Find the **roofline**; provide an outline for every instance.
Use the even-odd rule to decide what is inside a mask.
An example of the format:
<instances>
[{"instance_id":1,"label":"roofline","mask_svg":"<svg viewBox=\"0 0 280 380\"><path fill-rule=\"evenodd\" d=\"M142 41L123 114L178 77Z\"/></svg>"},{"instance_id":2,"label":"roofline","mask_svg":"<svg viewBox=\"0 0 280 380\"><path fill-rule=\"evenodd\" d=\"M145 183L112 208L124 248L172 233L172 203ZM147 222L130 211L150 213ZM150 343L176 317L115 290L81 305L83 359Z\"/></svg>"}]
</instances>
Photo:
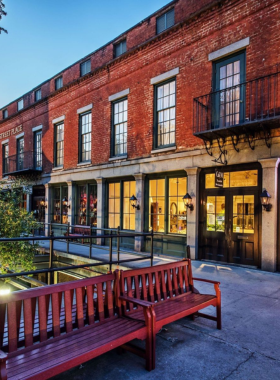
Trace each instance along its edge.
<instances>
[{"instance_id":1,"label":"roofline","mask_svg":"<svg viewBox=\"0 0 280 380\"><path fill-rule=\"evenodd\" d=\"M82 62L83 61L112 43L117 40L121 38L121 37L129 32L149 19L174 4L178 2L180 0L173 0L167 4L148 16L144 19L128 29L116 37L87 55L68 66L59 72L48 79L37 85L32 89L25 93L19 97L11 101L11 102L0 108L0 112L1 111L5 110L8 106L22 99L23 97L39 88L46 83L59 76L64 72L80 62ZM108 61L108 63L110 62L112 61Z\"/></svg>"}]
</instances>

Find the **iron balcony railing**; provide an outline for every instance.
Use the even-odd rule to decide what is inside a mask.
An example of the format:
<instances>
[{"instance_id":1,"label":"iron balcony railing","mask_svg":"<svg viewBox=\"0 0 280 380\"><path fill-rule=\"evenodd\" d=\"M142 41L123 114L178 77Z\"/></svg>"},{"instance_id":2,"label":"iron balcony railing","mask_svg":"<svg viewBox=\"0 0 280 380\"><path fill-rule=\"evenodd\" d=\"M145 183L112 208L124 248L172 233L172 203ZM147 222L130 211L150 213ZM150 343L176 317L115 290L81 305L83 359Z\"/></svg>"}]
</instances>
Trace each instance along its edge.
<instances>
[{"instance_id":1,"label":"iron balcony railing","mask_svg":"<svg viewBox=\"0 0 280 380\"><path fill-rule=\"evenodd\" d=\"M280 95L279 80L280 72L265 76L230 87L201 96L194 99L194 109L193 134L203 138L211 137L211 133L216 132L220 135L226 135L229 130L233 129L233 133L239 126L243 127L247 125L253 128L264 123L276 120L280 117ZM243 129L239 128L240 132Z\"/></svg>"},{"instance_id":2,"label":"iron balcony railing","mask_svg":"<svg viewBox=\"0 0 280 380\"><path fill-rule=\"evenodd\" d=\"M33 171L34 172L38 172L42 171L42 152L24 151L26 152L21 152L15 155L10 156L3 159L3 174L20 174L20 173Z\"/></svg>"}]
</instances>

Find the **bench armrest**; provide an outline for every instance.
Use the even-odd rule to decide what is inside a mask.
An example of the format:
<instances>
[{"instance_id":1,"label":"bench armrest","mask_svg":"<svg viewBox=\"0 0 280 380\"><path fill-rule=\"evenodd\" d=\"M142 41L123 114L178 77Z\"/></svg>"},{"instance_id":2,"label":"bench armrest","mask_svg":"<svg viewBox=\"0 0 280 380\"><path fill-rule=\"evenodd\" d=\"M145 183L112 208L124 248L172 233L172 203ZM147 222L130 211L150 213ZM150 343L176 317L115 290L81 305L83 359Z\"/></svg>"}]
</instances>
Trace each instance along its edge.
<instances>
[{"instance_id":1,"label":"bench armrest","mask_svg":"<svg viewBox=\"0 0 280 380\"><path fill-rule=\"evenodd\" d=\"M119 298L120 300L130 302L146 308L149 308L154 306L154 303L148 301L137 299L132 297L124 296L119 296Z\"/></svg>"},{"instance_id":2,"label":"bench armrest","mask_svg":"<svg viewBox=\"0 0 280 380\"><path fill-rule=\"evenodd\" d=\"M218 284L219 286L220 283L221 282L209 280L205 279L195 278L193 276L193 280L204 282L214 284Z\"/></svg>"}]
</instances>

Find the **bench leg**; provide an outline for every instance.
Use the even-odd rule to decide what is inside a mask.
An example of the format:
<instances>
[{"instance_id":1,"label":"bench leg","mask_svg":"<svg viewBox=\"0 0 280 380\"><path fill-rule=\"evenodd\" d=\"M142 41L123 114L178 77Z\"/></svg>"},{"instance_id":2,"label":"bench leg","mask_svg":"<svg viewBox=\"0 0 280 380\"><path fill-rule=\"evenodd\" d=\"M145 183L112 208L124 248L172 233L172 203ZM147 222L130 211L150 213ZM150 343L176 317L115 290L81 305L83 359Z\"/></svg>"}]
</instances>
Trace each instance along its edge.
<instances>
[{"instance_id":1,"label":"bench leg","mask_svg":"<svg viewBox=\"0 0 280 380\"><path fill-rule=\"evenodd\" d=\"M155 333L155 314L154 309L152 309L149 314L147 320L148 335L146 341L146 369L149 371L155 369L155 342L156 338Z\"/></svg>"},{"instance_id":2,"label":"bench leg","mask_svg":"<svg viewBox=\"0 0 280 380\"><path fill-rule=\"evenodd\" d=\"M219 288L219 285L215 285L215 287L217 298L217 304L216 308L217 318L217 329L220 329L220 331L222 327L221 314L221 292Z\"/></svg>"}]
</instances>

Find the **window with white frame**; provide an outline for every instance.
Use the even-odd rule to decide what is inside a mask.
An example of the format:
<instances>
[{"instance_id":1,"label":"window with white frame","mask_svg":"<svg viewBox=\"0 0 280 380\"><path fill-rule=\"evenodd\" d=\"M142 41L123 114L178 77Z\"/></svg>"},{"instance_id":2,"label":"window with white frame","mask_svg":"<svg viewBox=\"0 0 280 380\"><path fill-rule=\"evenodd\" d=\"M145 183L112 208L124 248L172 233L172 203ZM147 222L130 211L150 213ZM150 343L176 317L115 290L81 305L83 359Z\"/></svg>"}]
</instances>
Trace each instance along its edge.
<instances>
[{"instance_id":1,"label":"window with white frame","mask_svg":"<svg viewBox=\"0 0 280 380\"><path fill-rule=\"evenodd\" d=\"M79 115L80 131L80 142L79 157L79 161L82 162L90 161L91 159L91 140L92 116L91 112L87 112Z\"/></svg>"},{"instance_id":2,"label":"window with white frame","mask_svg":"<svg viewBox=\"0 0 280 380\"><path fill-rule=\"evenodd\" d=\"M173 79L159 84L155 86L155 121L154 142L155 148L160 148L162 147L175 145L175 130L176 122L175 124L176 106L176 79Z\"/></svg>"},{"instance_id":3,"label":"window with white frame","mask_svg":"<svg viewBox=\"0 0 280 380\"><path fill-rule=\"evenodd\" d=\"M80 75L83 76L90 72L91 70L91 61L90 59L86 61L81 63L80 66Z\"/></svg>"},{"instance_id":4,"label":"window with white frame","mask_svg":"<svg viewBox=\"0 0 280 380\"><path fill-rule=\"evenodd\" d=\"M24 104L23 99L20 99L17 103L17 108L19 112L22 108L23 110Z\"/></svg>"},{"instance_id":5,"label":"window with white frame","mask_svg":"<svg viewBox=\"0 0 280 380\"><path fill-rule=\"evenodd\" d=\"M35 92L35 101L37 101L41 100L41 89L37 89Z\"/></svg>"},{"instance_id":6,"label":"window with white frame","mask_svg":"<svg viewBox=\"0 0 280 380\"><path fill-rule=\"evenodd\" d=\"M112 133L113 139L113 144L112 155L115 156L123 155L127 154L127 114L128 102L126 98L117 101L112 104L113 112L113 129Z\"/></svg>"},{"instance_id":7,"label":"window with white frame","mask_svg":"<svg viewBox=\"0 0 280 380\"><path fill-rule=\"evenodd\" d=\"M157 34L158 34L174 25L174 8L173 8L162 15L157 18L156 23Z\"/></svg>"},{"instance_id":8,"label":"window with white frame","mask_svg":"<svg viewBox=\"0 0 280 380\"><path fill-rule=\"evenodd\" d=\"M57 167L63 166L64 154L64 122L56 124L55 124L54 128L55 132L55 155L54 166Z\"/></svg>"}]
</instances>

